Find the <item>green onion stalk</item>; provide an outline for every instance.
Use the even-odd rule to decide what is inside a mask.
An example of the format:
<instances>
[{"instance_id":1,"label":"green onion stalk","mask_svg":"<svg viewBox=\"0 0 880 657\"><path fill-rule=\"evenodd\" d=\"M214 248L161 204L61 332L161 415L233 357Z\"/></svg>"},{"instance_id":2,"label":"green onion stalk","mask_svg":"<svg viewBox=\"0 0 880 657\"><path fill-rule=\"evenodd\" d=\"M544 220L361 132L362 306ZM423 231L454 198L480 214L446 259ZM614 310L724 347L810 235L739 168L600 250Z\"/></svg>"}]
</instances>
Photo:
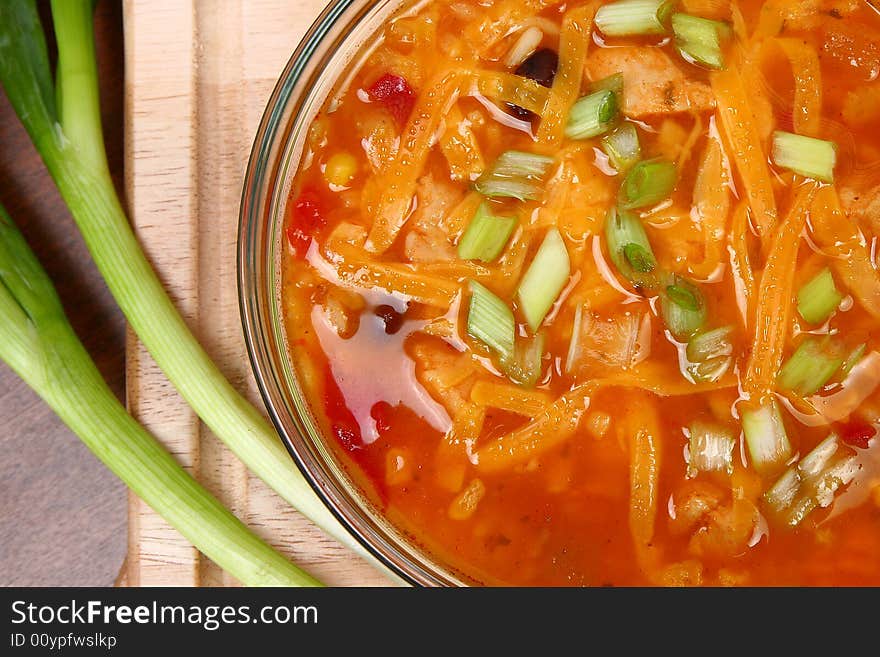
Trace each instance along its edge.
<instances>
[{"instance_id":1,"label":"green onion stalk","mask_svg":"<svg viewBox=\"0 0 880 657\"><path fill-rule=\"evenodd\" d=\"M57 79L53 85L45 42L34 0L5 0L0 3L0 81L69 208L106 283L129 322L164 373L203 421L257 476L324 531L363 555L367 554L327 510L298 471L268 421L232 387L198 343L169 298L137 242L114 189L107 164L101 128L91 0L53 0L51 6L58 48Z\"/></svg>"},{"instance_id":2,"label":"green onion stalk","mask_svg":"<svg viewBox=\"0 0 880 657\"><path fill-rule=\"evenodd\" d=\"M70 326L52 283L5 210L0 205L0 356L53 410L108 468L202 552L246 585L318 586L319 582L295 566L254 534L180 466L147 431L130 416L106 384L94 363Z\"/></svg>"}]
</instances>

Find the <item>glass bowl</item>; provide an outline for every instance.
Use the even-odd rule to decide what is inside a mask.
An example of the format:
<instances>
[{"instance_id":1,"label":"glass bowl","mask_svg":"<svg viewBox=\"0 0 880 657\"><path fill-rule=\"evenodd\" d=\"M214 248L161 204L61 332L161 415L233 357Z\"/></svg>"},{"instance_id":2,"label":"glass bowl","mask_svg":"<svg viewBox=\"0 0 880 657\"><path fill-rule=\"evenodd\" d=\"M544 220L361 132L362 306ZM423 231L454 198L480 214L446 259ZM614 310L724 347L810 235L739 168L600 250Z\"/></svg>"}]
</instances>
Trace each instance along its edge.
<instances>
[{"instance_id":1,"label":"glass bowl","mask_svg":"<svg viewBox=\"0 0 880 657\"><path fill-rule=\"evenodd\" d=\"M247 168L240 211L238 254L238 277L240 308L245 339L258 386L271 418L291 454L318 495L358 541L400 578L417 585L461 585L469 582L448 569L390 523L357 486L321 436L287 353L280 304L280 261L285 204L311 122L362 45L401 4L402 0L333 0L312 25L284 69L271 96L257 132Z\"/></svg>"}]
</instances>

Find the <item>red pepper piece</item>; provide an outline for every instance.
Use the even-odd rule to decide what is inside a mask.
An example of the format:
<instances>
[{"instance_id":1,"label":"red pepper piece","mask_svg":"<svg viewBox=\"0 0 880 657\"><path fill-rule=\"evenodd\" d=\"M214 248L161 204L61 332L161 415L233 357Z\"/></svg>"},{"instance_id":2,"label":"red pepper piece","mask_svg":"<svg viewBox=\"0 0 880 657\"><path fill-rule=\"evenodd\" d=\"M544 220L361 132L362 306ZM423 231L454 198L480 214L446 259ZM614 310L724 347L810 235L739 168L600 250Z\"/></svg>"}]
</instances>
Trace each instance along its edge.
<instances>
[{"instance_id":1,"label":"red pepper piece","mask_svg":"<svg viewBox=\"0 0 880 657\"><path fill-rule=\"evenodd\" d=\"M317 194L310 190L304 190L296 201L288 205L288 219L286 232L289 243L295 257L300 258L304 257L316 233L326 225L326 221L322 214L320 207L320 200Z\"/></svg>"},{"instance_id":2,"label":"red pepper piece","mask_svg":"<svg viewBox=\"0 0 880 657\"><path fill-rule=\"evenodd\" d=\"M384 434L391 430L391 417L395 409L387 402L383 401L379 401L372 406L371 411L371 416L374 420L376 424L376 428L379 434Z\"/></svg>"},{"instance_id":3,"label":"red pepper piece","mask_svg":"<svg viewBox=\"0 0 880 657\"><path fill-rule=\"evenodd\" d=\"M333 435L345 450L351 452L362 448L363 444L359 426L354 416L346 404L345 400L328 364L325 369L325 380L324 397L325 411L330 422Z\"/></svg>"},{"instance_id":4,"label":"red pepper piece","mask_svg":"<svg viewBox=\"0 0 880 657\"><path fill-rule=\"evenodd\" d=\"M867 449L870 440L874 438L876 434L875 428L869 424L861 422L854 422L845 426L841 432L840 436L842 441L849 445L863 449Z\"/></svg>"},{"instance_id":5,"label":"red pepper piece","mask_svg":"<svg viewBox=\"0 0 880 657\"><path fill-rule=\"evenodd\" d=\"M402 126L407 122L415 102L415 93L408 83L403 77L389 73L386 73L377 79L366 91L371 101L382 104L389 112L398 124Z\"/></svg>"}]
</instances>

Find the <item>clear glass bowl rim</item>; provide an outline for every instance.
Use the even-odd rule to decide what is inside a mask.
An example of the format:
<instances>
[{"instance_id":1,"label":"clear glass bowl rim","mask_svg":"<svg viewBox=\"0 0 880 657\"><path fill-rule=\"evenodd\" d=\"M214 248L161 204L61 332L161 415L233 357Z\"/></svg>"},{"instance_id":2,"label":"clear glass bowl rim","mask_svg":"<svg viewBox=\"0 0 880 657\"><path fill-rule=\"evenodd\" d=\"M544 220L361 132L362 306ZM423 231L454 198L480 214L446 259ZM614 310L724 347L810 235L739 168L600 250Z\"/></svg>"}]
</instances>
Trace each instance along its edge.
<instances>
[{"instance_id":1,"label":"clear glass bowl rim","mask_svg":"<svg viewBox=\"0 0 880 657\"><path fill-rule=\"evenodd\" d=\"M338 63L358 51L361 43L383 19L401 4L401 0L332 0L313 23L284 68L269 99L254 140L244 178L239 221L237 260L239 304L245 342L256 382L271 419L288 451L318 496L358 542L394 574L412 585L453 586L471 583L450 570L403 535L375 508L371 508L350 478L339 476L343 468L322 449L320 433L309 417L308 406L300 390L295 385L280 326L278 254L285 199L291 176L299 162L293 155L296 138L307 127L316 108L321 106L345 66Z\"/></svg>"}]
</instances>

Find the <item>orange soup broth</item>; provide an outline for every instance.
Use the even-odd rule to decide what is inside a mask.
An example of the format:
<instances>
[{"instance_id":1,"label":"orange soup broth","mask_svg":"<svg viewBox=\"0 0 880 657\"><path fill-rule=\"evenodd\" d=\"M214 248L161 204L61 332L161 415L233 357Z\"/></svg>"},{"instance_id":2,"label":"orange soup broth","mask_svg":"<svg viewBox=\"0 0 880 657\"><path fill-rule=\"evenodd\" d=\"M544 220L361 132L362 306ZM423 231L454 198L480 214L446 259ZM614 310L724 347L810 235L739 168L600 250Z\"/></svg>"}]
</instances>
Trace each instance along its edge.
<instances>
[{"instance_id":1,"label":"orange soup broth","mask_svg":"<svg viewBox=\"0 0 880 657\"><path fill-rule=\"evenodd\" d=\"M739 436L738 385L750 354L753 327L746 330L725 241L719 272L701 282L712 326L734 325L734 363L721 386L707 392L690 392L679 366L684 346L673 339L657 315L657 301L638 296L614 271L604 250L603 224L621 183L594 139L571 141L545 151L560 168L537 201L491 200L493 213L519 217L519 235L497 263L481 266L455 258L455 243L463 227L453 211L471 192L471 179L450 174L450 164L439 144L432 146L420 175L412 215L388 251L368 258L455 283L461 290L448 308L382 291L383 277L354 264L346 281L334 266L355 250L361 254L375 204L389 181L383 162L403 125L383 103L371 102L367 90L385 73L402 76L412 88L416 113L420 95L445 68L510 72L502 61L512 42L506 38L477 56L467 38L488 10L473 0L436 0L403 10L366 48L348 82L315 118L286 211L291 245L282 258L282 301L289 352L317 423L352 478L402 531L470 582L488 584L551 585L741 584L748 585L880 585L880 497L876 488L842 513L819 508L793 531L766 517L760 496L775 480L752 472L740 437L734 453L734 474L707 473L688 478L686 429L695 419L719 423ZM648 327L639 337L640 362L633 366L675 393L651 394L624 387L601 387L590 394L575 433L548 450L500 472L482 471L474 461L480 447L531 422L528 416L488 407L479 434L469 435L465 418L475 382L511 384L499 374L487 350L466 335L467 278L477 278L508 302L548 226L558 225L571 259L572 279L545 323L545 358L537 392L552 401L576 385L615 374L613 359L594 358L572 372L565 369L577 303L585 303L594 326L636 320ZM827 3L832 8L788 21L782 35L807 42L820 56L822 100L820 136L838 143L837 187L843 199L870 197L880 181L880 121L852 110L852 93L870 87L863 100L880 110L880 19L866 3ZM639 116L642 157L664 157L677 163L680 176L671 200L641 215L661 267L688 276L706 257L706 242L691 207L699 164L719 121L712 110ZM621 419L644 412L650 405L661 420L654 453L658 470L652 540L642 547L633 539L630 439ZM760 520L736 546L715 546L676 525L676 508L701 486L721 496L721 505L744 499L763 512ZM538 151L533 137L498 120L504 104L463 92L450 115L466 121L487 166L506 150ZM766 146L771 129L792 130L795 80L785 56L767 46L747 81L767 100L759 130ZM848 418L830 426L808 427L783 412L794 452L804 455L832 431L845 432L853 424L876 423L880 400L875 392ZM849 347L866 342L868 352L880 349L877 320L850 298L821 331L839 331ZM678 59L668 37L605 38L594 34L588 51L625 46L662 48L688 79L708 86L709 72ZM834 259L805 238L798 253L795 290ZM798 182L792 174L771 166L771 181L779 218L786 215ZM328 164L339 152L354 156L355 172L343 185L327 183ZM739 24L726 3L684 2L693 12ZM760 27L763 2L744 0L738 4L748 34ZM538 25L561 25L565 11L584 4L577 1L541 10ZM807 326L792 312L785 358L793 352ZM880 222L862 216L859 227L870 243ZM546 27L542 46L558 50L559 35ZM747 238L754 262L761 262L760 242L752 232ZM741 57L747 48L738 40L724 52L730 58ZM734 170L727 184L742 198L742 183ZM387 317L400 324L393 334L386 333ZM738 200L732 193L727 229ZM849 5L844 18L835 6ZM580 94L589 88L589 69Z\"/></svg>"}]
</instances>

